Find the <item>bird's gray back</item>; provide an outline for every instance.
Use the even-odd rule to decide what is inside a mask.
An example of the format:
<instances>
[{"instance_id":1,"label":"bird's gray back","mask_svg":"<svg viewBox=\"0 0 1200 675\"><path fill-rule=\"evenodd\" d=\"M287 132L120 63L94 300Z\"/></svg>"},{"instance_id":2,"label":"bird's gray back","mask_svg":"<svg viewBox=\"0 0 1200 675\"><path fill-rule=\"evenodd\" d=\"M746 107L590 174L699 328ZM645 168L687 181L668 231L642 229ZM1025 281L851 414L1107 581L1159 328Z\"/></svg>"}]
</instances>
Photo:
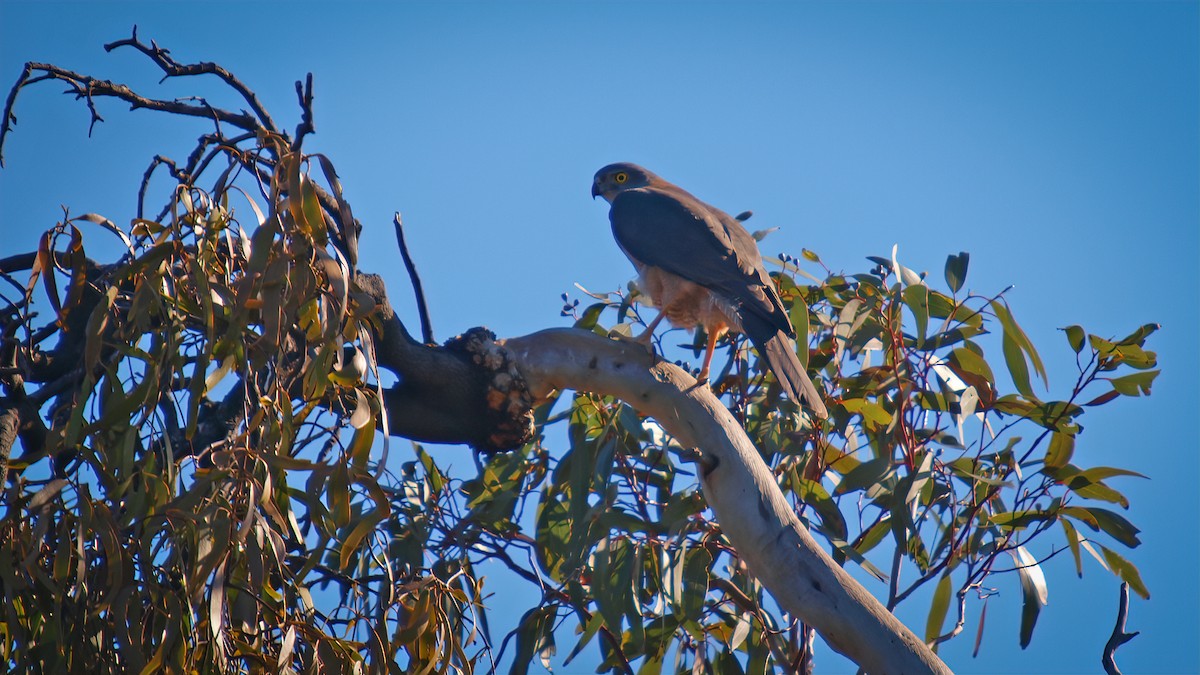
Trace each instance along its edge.
<instances>
[{"instance_id":1,"label":"bird's gray back","mask_svg":"<svg viewBox=\"0 0 1200 675\"><path fill-rule=\"evenodd\" d=\"M714 291L742 311L758 315L790 336L794 333L773 283L765 271L755 240L736 220L721 210L706 204L680 188L669 184L625 190L613 199L610 214L613 235L628 257L642 264L660 268Z\"/></svg>"}]
</instances>

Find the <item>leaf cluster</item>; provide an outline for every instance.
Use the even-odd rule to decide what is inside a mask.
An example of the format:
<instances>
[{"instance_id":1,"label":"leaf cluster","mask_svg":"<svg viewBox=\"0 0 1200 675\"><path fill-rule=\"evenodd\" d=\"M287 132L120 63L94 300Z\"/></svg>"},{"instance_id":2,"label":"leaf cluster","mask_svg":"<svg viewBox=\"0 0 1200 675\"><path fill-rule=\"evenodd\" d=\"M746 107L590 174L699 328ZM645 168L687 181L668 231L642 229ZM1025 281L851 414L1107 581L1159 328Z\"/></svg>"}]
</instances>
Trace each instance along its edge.
<instances>
[{"instance_id":1,"label":"leaf cluster","mask_svg":"<svg viewBox=\"0 0 1200 675\"><path fill-rule=\"evenodd\" d=\"M998 592L1003 574L1016 574L1024 597L1020 644L1027 646L1048 591L1041 565L1068 550L1081 576L1084 551L1148 598L1137 568L1115 550L1139 546L1138 528L1119 512L1130 507L1113 480L1138 474L1123 468L1081 465L1075 451L1084 413L1125 396L1148 394L1157 372L1155 355L1144 347L1157 326L1144 326L1120 340L1088 335L1078 325L1063 329L1076 356L1077 380L1059 399L1039 393L1033 382L1049 387L1045 364L1001 294L986 296L965 292L969 255L949 256L945 268L946 292L899 263L894 254L873 259L870 272L812 277L791 256L781 255L775 279L799 335L807 337L799 355L825 388L831 418L822 425L782 396L768 369L740 338L726 338L727 357L712 385L739 418L799 514L828 544L837 561L858 566L877 579L891 609L931 584L934 592L924 637L935 646L962 633L969 598L980 606L979 637L987 599ZM649 673L666 649L644 638L651 625L674 631L675 668L758 669L761 663L801 665L808 656L795 619L772 612L761 590L741 574L736 553L724 546L720 526L707 520L697 483L678 468L688 454L619 402L577 397L570 411L570 463L583 451L596 459L544 493L542 511L555 514L553 522L538 521L544 549L565 551L554 572L602 568L619 570L575 607L585 642L596 623L623 632L621 655L607 657L606 666L642 659ZM625 293L586 293L593 303L582 308L564 298L564 310L582 328L628 335L640 320L637 288ZM705 591L703 603L672 604L672 577ZM673 577L662 564L676 554L695 577ZM698 335L677 347L698 356L705 336ZM585 619L580 607L598 610L599 618ZM816 253L804 251L804 259L824 267ZM612 329L601 323L610 311L617 321ZM944 626L952 605L958 618ZM756 640L745 640L748 620ZM565 587L583 582L566 575Z\"/></svg>"}]
</instances>

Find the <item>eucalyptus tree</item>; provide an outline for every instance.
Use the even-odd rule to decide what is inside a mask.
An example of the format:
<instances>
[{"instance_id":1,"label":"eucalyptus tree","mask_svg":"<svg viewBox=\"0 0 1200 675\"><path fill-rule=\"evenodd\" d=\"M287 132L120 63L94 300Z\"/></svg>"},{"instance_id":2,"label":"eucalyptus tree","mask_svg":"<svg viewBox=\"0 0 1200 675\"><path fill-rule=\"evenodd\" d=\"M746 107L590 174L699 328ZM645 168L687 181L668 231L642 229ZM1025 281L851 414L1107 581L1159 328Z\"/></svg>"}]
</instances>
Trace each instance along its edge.
<instances>
[{"instance_id":1,"label":"eucalyptus tree","mask_svg":"<svg viewBox=\"0 0 1200 675\"><path fill-rule=\"evenodd\" d=\"M1055 352L1074 353L1078 377L1067 389L1051 389L1040 353L1017 322L1004 294L969 290L967 253L948 256L942 280L916 274L890 255L853 274L829 270L814 252L777 257L773 275L801 342L798 355L825 394L828 420L807 417L745 345L726 337L711 388L698 386L689 371L623 339L645 321L636 287L564 299L559 328L503 340L480 327L437 345L398 215L392 226L420 308L411 320L393 311L383 279L358 267L359 228L382 225L356 221L330 158L304 151L314 127L312 78L296 83L299 123L292 129L277 124L251 88L216 63L183 63L135 33L105 48L138 50L168 78L205 76L240 98L245 110L220 109L203 99L158 99L124 85L47 64L29 62L7 98L0 144L12 143L18 99L46 81L66 87L98 123L109 98L168 116L196 117L212 123L185 158L152 157L131 219L70 213L0 261L8 285L0 368L0 473L5 477L0 517L0 647L7 667L32 672L156 671L452 672L523 671L556 653L563 625L578 629L566 661L589 649L605 671L743 672L811 669L814 633L871 672L949 672L936 647L960 635L1002 583L1020 583L1022 647L1029 642L1048 589L1031 541L1047 542L1081 573L1088 554L1145 597L1149 592L1122 551L1140 544L1117 481L1133 472L1083 462L1081 416L1122 396L1148 395L1156 374L1150 324L1116 339L1069 326ZM505 635L491 631L485 572L496 565L529 586L518 627ZM476 450L474 471L449 473L421 442L466 443ZM915 633L889 611L932 587L928 621ZM667 332L658 350L699 355L705 335L676 348ZM101 236L120 242L115 260L92 257ZM849 566L874 579L866 588L845 571Z\"/></svg>"}]
</instances>

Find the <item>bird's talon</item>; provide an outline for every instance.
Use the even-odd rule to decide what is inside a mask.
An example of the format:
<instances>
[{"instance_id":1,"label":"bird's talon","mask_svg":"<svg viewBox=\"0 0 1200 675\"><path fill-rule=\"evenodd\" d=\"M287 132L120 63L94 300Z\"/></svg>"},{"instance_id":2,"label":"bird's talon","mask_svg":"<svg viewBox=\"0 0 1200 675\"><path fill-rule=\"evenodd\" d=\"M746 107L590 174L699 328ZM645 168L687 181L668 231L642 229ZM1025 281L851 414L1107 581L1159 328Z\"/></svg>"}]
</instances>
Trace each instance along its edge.
<instances>
[{"instance_id":1,"label":"bird's talon","mask_svg":"<svg viewBox=\"0 0 1200 675\"><path fill-rule=\"evenodd\" d=\"M636 337L630 336L614 330L609 332L609 337L619 341L632 343L641 346L652 355L656 354L654 348L652 341L652 334L648 332Z\"/></svg>"}]
</instances>

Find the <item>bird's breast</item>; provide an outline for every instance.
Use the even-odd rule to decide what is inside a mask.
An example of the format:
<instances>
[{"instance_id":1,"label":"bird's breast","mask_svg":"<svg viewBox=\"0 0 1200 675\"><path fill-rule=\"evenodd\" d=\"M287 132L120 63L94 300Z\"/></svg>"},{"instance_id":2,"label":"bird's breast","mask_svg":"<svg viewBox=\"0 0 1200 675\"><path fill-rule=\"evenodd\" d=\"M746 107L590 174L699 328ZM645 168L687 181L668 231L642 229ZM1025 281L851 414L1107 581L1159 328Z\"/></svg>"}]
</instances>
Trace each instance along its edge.
<instances>
[{"instance_id":1,"label":"bird's breast","mask_svg":"<svg viewBox=\"0 0 1200 675\"><path fill-rule=\"evenodd\" d=\"M742 330L737 307L714 291L662 269L634 262L639 274L639 285L641 290L666 317L669 322L676 327L689 329L701 324L710 333L727 329L737 332Z\"/></svg>"}]
</instances>

